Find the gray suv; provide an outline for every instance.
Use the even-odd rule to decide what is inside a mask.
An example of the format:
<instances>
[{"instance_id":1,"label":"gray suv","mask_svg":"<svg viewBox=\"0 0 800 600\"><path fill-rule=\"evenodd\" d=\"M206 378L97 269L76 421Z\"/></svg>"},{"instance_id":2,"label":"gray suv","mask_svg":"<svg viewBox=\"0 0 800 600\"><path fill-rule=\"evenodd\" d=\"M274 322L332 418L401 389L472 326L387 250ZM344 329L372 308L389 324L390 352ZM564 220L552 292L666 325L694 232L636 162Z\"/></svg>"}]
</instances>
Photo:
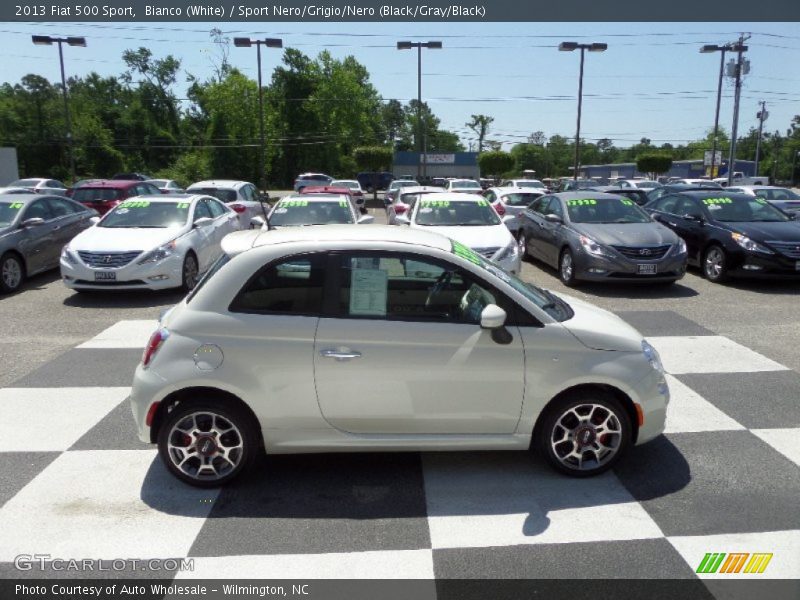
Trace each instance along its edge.
<instances>
[{"instance_id":1,"label":"gray suv","mask_svg":"<svg viewBox=\"0 0 800 600\"><path fill-rule=\"evenodd\" d=\"M318 186L328 186L333 181L332 177L325 174L317 173L305 173L298 176L295 181L293 186L295 191L301 192L304 187Z\"/></svg>"}]
</instances>

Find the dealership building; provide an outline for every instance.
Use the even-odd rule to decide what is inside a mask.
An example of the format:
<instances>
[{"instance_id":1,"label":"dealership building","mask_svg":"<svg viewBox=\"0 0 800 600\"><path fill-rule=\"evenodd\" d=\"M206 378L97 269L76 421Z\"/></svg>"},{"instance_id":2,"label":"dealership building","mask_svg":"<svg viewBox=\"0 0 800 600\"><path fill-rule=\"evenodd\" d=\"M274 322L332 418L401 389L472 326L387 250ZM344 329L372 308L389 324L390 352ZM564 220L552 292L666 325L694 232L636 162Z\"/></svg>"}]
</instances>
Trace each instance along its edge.
<instances>
[{"instance_id":1,"label":"dealership building","mask_svg":"<svg viewBox=\"0 0 800 600\"><path fill-rule=\"evenodd\" d=\"M637 171L636 163L619 163L615 164L593 165L580 165L579 170L579 178L599 178L608 179L614 177L629 178L644 177L648 174ZM671 169L663 176L685 178L700 178L708 175L708 169L705 165L703 159L695 160L679 160L673 161ZM736 160L733 171L740 171L747 177L755 176L755 161ZM728 161L724 159L719 167L719 177L728 175Z\"/></svg>"},{"instance_id":2,"label":"dealership building","mask_svg":"<svg viewBox=\"0 0 800 600\"><path fill-rule=\"evenodd\" d=\"M418 178L422 177L423 169L421 157L425 157L424 172L427 177L450 177L476 179L480 177L480 172L477 160L478 152L430 153L421 155L421 153L408 151L399 151L394 154L392 172L396 178L407 176Z\"/></svg>"}]
</instances>

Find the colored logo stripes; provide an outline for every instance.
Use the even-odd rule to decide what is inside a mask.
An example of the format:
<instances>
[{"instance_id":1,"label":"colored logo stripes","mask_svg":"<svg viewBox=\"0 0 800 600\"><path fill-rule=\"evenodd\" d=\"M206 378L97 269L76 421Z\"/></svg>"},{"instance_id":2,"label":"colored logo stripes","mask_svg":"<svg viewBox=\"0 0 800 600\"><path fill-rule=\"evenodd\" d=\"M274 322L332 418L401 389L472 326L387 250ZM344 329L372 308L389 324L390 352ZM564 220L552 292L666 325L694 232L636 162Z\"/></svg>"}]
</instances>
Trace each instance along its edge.
<instances>
[{"instance_id":1,"label":"colored logo stripes","mask_svg":"<svg viewBox=\"0 0 800 600\"><path fill-rule=\"evenodd\" d=\"M696 570L697 573L706 574L712 574L716 573L727 574L737 574L741 572L746 573L759 574L764 572L773 556L773 553L706 553L700 564Z\"/></svg>"}]
</instances>

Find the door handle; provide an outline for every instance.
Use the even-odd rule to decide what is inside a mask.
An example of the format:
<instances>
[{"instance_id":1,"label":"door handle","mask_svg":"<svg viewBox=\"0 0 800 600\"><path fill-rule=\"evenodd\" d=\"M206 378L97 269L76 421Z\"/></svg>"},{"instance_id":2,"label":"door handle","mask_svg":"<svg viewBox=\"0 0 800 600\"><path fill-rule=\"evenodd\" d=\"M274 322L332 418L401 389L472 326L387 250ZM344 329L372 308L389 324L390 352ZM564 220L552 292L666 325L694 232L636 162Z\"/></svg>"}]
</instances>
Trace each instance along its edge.
<instances>
[{"instance_id":1,"label":"door handle","mask_svg":"<svg viewBox=\"0 0 800 600\"><path fill-rule=\"evenodd\" d=\"M56 231L60 229L61 227L58 225L56 225L52 227L52 231Z\"/></svg>"},{"instance_id":2,"label":"door handle","mask_svg":"<svg viewBox=\"0 0 800 600\"><path fill-rule=\"evenodd\" d=\"M677 227L677 223L671 222L672 221L667 221L667 225L668 224L674 227Z\"/></svg>"},{"instance_id":3,"label":"door handle","mask_svg":"<svg viewBox=\"0 0 800 600\"><path fill-rule=\"evenodd\" d=\"M355 358L359 358L363 355L358 351L344 350L330 349L320 350L320 356L327 358L333 358L339 361L341 361Z\"/></svg>"}]
</instances>

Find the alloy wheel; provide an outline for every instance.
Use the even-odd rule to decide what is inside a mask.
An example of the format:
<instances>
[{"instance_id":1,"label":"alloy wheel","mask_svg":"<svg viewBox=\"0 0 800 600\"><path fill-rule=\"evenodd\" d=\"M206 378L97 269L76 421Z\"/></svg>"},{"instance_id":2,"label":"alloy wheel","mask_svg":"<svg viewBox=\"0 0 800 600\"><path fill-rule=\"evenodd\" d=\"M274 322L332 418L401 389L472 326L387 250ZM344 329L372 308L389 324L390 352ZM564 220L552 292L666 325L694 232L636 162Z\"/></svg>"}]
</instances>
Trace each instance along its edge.
<instances>
[{"instance_id":1,"label":"alloy wheel","mask_svg":"<svg viewBox=\"0 0 800 600\"><path fill-rule=\"evenodd\" d=\"M166 446L168 459L179 472L191 479L204 482L214 482L227 477L240 465L244 455L244 439L240 430L231 420L211 411L196 411L188 414L173 425L168 435Z\"/></svg>"},{"instance_id":2,"label":"alloy wheel","mask_svg":"<svg viewBox=\"0 0 800 600\"><path fill-rule=\"evenodd\" d=\"M1 273L3 286L6 291L14 291L21 285L22 279L22 267L19 261L16 257L10 255L3 259Z\"/></svg>"},{"instance_id":3,"label":"alloy wheel","mask_svg":"<svg viewBox=\"0 0 800 600\"><path fill-rule=\"evenodd\" d=\"M184 260L183 269L183 284L186 289L189 290L193 289L197 284L199 271L197 261L193 254L188 254Z\"/></svg>"},{"instance_id":4,"label":"alloy wheel","mask_svg":"<svg viewBox=\"0 0 800 600\"><path fill-rule=\"evenodd\" d=\"M567 249L561 254L560 267L560 274L563 282L568 285L572 283L574 276L574 266L572 254Z\"/></svg>"},{"instance_id":5,"label":"alloy wheel","mask_svg":"<svg viewBox=\"0 0 800 600\"><path fill-rule=\"evenodd\" d=\"M725 270L725 257L723 251L719 248L715 246L707 250L704 262L704 271L708 279L712 281L717 281L723 278Z\"/></svg>"},{"instance_id":6,"label":"alloy wheel","mask_svg":"<svg viewBox=\"0 0 800 600\"><path fill-rule=\"evenodd\" d=\"M612 460L617 454L622 445L623 431L620 418L611 408L600 404L588 403L568 408L558 417L550 433L550 443L554 457L567 469L579 471L592 471L601 468Z\"/></svg>"}]
</instances>

